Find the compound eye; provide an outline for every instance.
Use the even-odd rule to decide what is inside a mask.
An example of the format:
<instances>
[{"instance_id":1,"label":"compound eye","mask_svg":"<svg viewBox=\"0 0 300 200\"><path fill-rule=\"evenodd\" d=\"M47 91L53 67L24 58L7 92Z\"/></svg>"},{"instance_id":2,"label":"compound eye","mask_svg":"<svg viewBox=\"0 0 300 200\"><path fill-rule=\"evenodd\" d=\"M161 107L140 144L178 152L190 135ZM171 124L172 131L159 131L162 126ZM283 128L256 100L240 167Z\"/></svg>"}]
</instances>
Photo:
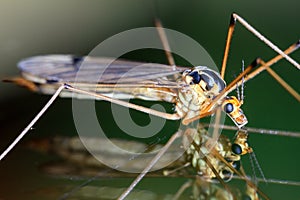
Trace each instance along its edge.
<instances>
[{"instance_id":1,"label":"compound eye","mask_svg":"<svg viewBox=\"0 0 300 200\"><path fill-rule=\"evenodd\" d=\"M224 107L224 111L227 113L231 113L234 109L234 107L232 103L227 103Z\"/></svg>"},{"instance_id":2,"label":"compound eye","mask_svg":"<svg viewBox=\"0 0 300 200\"><path fill-rule=\"evenodd\" d=\"M240 168L240 161L235 161L232 163L232 167L236 169L237 170L241 169Z\"/></svg>"},{"instance_id":3,"label":"compound eye","mask_svg":"<svg viewBox=\"0 0 300 200\"><path fill-rule=\"evenodd\" d=\"M201 81L201 77L199 73L196 71L194 71L190 73L189 76L191 76L193 78L192 81L193 84L197 84Z\"/></svg>"},{"instance_id":4,"label":"compound eye","mask_svg":"<svg viewBox=\"0 0 300 200\"><path fill-rule=\"evenodd\" d=\"M240 155L242 153L242 149L241 146L235 143L235 144L232 145L232 152L238 155Z\"/></svg>"}]
</instances>

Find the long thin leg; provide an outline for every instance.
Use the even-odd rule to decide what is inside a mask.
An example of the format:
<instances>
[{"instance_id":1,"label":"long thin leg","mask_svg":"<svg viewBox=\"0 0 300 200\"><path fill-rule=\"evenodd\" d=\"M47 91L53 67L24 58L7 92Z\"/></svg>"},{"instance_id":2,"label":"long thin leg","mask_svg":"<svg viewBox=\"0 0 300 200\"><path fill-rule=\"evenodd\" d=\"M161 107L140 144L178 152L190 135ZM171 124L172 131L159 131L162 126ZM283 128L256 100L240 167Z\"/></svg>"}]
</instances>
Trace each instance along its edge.
<instances>
[{"instance_id":1,"label":"long thin leg","mask_svg":"<svg viewBox=\"0 0 300 200\"><path fill-rule=\"evenodd\" d=\"M0 156L0 162L15 146L26 134L32 127L41 117L52 104L56 99L60 93L64 88L64 86L63 85L58 88L58 89L55 93L47 103L42 109L35 117L27 126L21 133L9 146Z\"/></svg>"},{"instance_id":2,"label":"long thin leg","mask_svg":"<svg viewBox=\"0 0 300 200\"><path fill-rule=\"evenodd\" d=\"M167 58L170 65L175 72L176 69L176 65L174 59L174 57L172 55L171 50L167 37L160 20L156 18L155 21L155 25L156 27L161 41ZM173 76L174 80L177 80L179 78L179 74L174 74Z\"/></svg>"},{"instance_id":3,"label":"long thin leg","mask_svg":"<svg viewBox=\"0 0 300 200\"><path fill-rule=\"evenodd\" d=\"M284 88L293 96L300 102L300 95L286 82L273 70L269 67L266 68L266 69L269 74ZM259 60L259 63L263 65L267 65L266 64L263 60Z\"/></svg>"},{"instance_id":4,"label":"long thin leg","mask_svg":"<svg viewBox=\"0 0 300 200\"><path fill-rule=\"evenodd\" d=\"M155 19L155 25L156 27L160 38L163 46L164 48L165 53L169 63L173 68L175 71L176 67L175 62L173 57L171 53L171 49L165 32L163 29L161 22L159 19Z\"/></svg>"},{"instance_id":5,"label":"long thin leg","mask_svg":"<svg viewBox=\"0 0 300 200\"><path fill-rule=\"evenodd\" d=\"M242 129L244 129L248 132L260 134L266 135L265 134L271 135L284 136L299 138L300 138L300 132L295 132L280 130L275 130L265 129L249 127L245 127ZM234 130L236 131L240 129L236 126L233 126L217 124L214 125L210 124L203 124L204 129L205 128L210 127L218 127L222 129L229 130Z\"/></svg>"},{"instance_id":6,"label":"long thin leg","mask_svg":"<svg viewBox=\"0 0 300 200\"><path fill-rule=\"evenodd\" d=\"M264 62L260 59L258 59L258 62L262 65L256 69L245 77L244 79L244 83L253 78L263 71L267 69L270 69L270 66L277 62L284 57L282 55L278 55L276 56L268 61L269 62ZM284 51L284 53L288 55L289 54L297 50L300 46L300 42L298 40L297 42L293 44ZM296 94L292 94L288 88L289 86L286 87L284 86L288 84L284 84L280 83L280 81L275 78L284 88L294 96L295 96L296 99L298 99L298 95ZM242 80L240 80L237 84L239 87L242 83ZM230 92L234 90L234 88L231 88L227 91Z\"/></svg>"},{"instance_id":7,"label":"long thin leg","mask_svg":"<svg viewBox=\"0 0 300 200\"><path fill-rule=\"evenodd\" d=\"M236 23L236 21L238 21L248 30L252 33L258 38L275 51L290 62L292 64L299 69L300 69L300 65L294 60L281 50L269 40L261 34L240 16L234 13L231 16L230 23L227 36L225 48L220 76L224 79L228 56L231 42L234 30Z\"/></svg>"},{"instance_id":8,"label":"long thin leg","mask_svg":"<svg viewBox=\"0 0 300 200\"><path fill-rule=\"evenodd\" d=\"M222 64L221 71L220 76L221 74L222 79L224 79L226 66L227 65L227 61L229 53L229 52L231 41L233 34L235 26L235 24L236 24L234 19L232 15L231 14L230 24L228 30L228 32L226 42L224 54Z\"/></svg>"},{"instance_id":9,"label":"long thin leg","mask_svg":"<svg viewBox=\"0 0 300 200\"><path fill-rule=\"evenodd\" d=\"M171 114L158 111L148 108L134 104L120 100L105 96L105 95L95 93L84 90L79 89L71 86L72 85L65 84L65 88L69 90L74 92L83 94L91 96L110 102L126 107L141 111L142 112L146 113L160 117L171 120L176 120L181 119L181 115L180 117L177 113Z\"/></svg>"},{"instance_id":10,"label":"long thin leg","mask_svg":"<svg viewBox=\"0 0 300 200\"><path fill-rule=\"evenodd\" d=\"M175 140L181 136L182 136L182 131L178 131L170 138L166 144L157 154L150 162L147 166L139 175L132 183L121 195L118 199L118 200L122 200L128 196L128 195L141 180L151 169L157 162L161 157L167 150Z\"/></svg>"},{"instance_id":11,"label":"long thin leg","mask_svg":"<svg viewBox=\"0 0 300 200\"><path fill-rule=\"evenodd\" d=\"M294 60L289 56L286 54L275 45L269 40L261 34L253 27L248 23L241 17L238 15L234 13L233 12L232 16L234 19L239 21L243 26L257 37L267 45L279 54L281 55L292 64L297 68L300 69L300 65Z\"/></svg>"},{"instance_id":12,"label":"long thin leg","mask_svg":"<svg viewBox=\"0 0 300 200\"><path fill-rule=\"evenodd\" d=\"M26 134L32 127L41 117L52 104L64 88L72 91L78 93L89 95L107 101L123 106L134 109L153 115L161 117L166 119L173 120L177 120L182 118L176 113L172 114L171 114L158 111L152 109L137 105L127 102L116 99L111 98L104 95L98 94L91 92L75 88L68 84L63 84L65 85L60 86L51 98L38 114L36 116L27 126L21 133L0 156L0 162L14 147Z\"/></svg>"},{"instance_id":13,"label":"long thin leg","mask_svg":"<svg viewBox=\"0 0 300 200\"><path fill-rule=\"evenodd\" d=\"M225 189L231 194L233 194L231 190L228 186L220 176L219 174L213 165L210 161L201 151L200 149L200 156L202 156L204 161L205 161L205 162L213 172L216 177Z\"/></svg>"}]
</instances>

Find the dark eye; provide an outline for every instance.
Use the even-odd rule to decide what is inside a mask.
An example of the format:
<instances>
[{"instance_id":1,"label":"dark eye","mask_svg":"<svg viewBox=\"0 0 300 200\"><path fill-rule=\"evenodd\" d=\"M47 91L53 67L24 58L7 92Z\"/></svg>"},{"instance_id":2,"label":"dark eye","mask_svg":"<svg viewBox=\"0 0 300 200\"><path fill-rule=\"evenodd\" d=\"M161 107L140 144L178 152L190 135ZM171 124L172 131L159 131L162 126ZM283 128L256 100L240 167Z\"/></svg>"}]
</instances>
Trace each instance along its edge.
<instances>
[{"instance_id":1,"label":"dark eye","mask_svg":"<svg viewBox=\"0 0 300 200\"><path fill-rule=\"evenodd\" d=\"M197 71L194 71L190 73L189 76L191 76L193 78L192 83L197 84L201 81L201 77Z\"/></svg>"},{"instance_id":2,"label":"dark eye","mask_svg":"<svg viewBox=\"0 0 300 200\"><path fill-rule=\"evenodd\" d=\"M232 147L232 152L238 155L240 155L242 153L242 149L240 145L236 144L233 144Z\"/></svg>"},{"instance_id":3,"label":"dark eye","mask_svg":"<svg viewBox=\"0 0 300 200\"><path fill-rule=\"evenodd\" d=\"M240 168L240 161L235 161L232 163L232 167L236 169L237 170L241 169Z\"/></svg>"},{"instance_id":4,"label":"dark eye","mask_svg":"<svg viewBox=\"0 0 300 200\"><path fill-rule=\"evenodd\" d=\"M227 103L224 107L224 111L227 113L231 113L234 109L233 104L231 103Z\"/></svg>"}]
</instances>

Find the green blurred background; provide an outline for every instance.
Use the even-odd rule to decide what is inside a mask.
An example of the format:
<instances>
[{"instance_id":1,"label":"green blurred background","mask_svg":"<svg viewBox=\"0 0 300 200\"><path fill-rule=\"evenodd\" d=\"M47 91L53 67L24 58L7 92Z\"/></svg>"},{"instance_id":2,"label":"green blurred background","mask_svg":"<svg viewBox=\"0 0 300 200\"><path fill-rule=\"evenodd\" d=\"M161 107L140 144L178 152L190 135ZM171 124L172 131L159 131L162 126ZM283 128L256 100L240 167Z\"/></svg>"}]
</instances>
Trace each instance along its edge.
<instances>
[{"instance_id":1,"label":"green blurred background","mask_svg":"<svg viewBox=\"0 0 300 200\"><path fill-rule=\"evenodd\" d=\"M30 0L21 2L0 0L0 77L4 78L18 75L17 62L26 57L42 54L68 54L85 55L102 41L115 34L132 28L153 26L153 18L158 17L165 27L184 33L200 43L209 53L217 65L221 64L230 16L231 12L236 12L281 48L285 49L300 38L300 28L298 23L300 18L299 3L293 0L279 1L239 1L231 0L225 1L219 0L209 1L140 1L136 0L118 1L81 1L77 0L61 1L44 1ZM243 108L249 119L248 126L254 127L294 131L299 131L299 103L265 72L245 85L245 101ZM38 172L36 168L47 158L27 150L20 145L0 163L0 199L34 199L34 190L43 187L67 183L77 185L76 181L49 178ZM1 152L15 138L45 103L50 97L32 93L12 84L0 83L0 125ZM250 138L250 143L254 149L266 177L287 180L300 181L300 175L299 171L300 161L298 151L300 143L298 138L252 134ZM231 48L225 80L230 81L240 72L242 59L247 64L257 57L268 60L277 54L238 24L236 28ZM76 130L73 123L71 109L71 100L65 99L59 99L33 129L24 141L37 137L57 135L76 135ZM262 184L263 191L273 199L296 199L300 197L300 187L293 186L269 184ZM273 68L299 92L299 72L290 64L283 59ZM175 193L182 181L171 180L174 187L169 183L165 183L161 186L157 185L158 180L151 179L142 183L140 188L161 192ZM110 122L109 104L101 101L97 107L101 108L99 118L107 118L102 123L107 126L108 131L117 135L123 135ZM150 54L144 52L127 56L142 61L167 63L163 52ZM141 124L147 123L148 117L137 112L132 112L138 119L142 118ZM166 130L165 134L170 135L174 129L172 123ZM299 62L300 53L296 52L291 56ZM228 118L225 123L233 124ZM135 101L141 104L149 104L139 101ZM168 189L162 187L168 184ZM178 60L178 64L185 64Z\"/></svg>"}]
</instances>

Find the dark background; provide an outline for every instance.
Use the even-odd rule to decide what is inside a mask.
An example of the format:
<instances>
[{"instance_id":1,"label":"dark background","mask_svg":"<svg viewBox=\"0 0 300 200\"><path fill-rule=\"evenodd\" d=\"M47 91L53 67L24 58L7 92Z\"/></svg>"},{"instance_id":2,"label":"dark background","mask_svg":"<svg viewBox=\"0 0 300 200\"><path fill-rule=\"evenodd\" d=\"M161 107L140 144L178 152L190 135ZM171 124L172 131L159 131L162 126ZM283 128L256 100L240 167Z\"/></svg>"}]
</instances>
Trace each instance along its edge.
<instances>
[{"instance_id":1,"label":"dark background","mask_svg":"<svg viewBox=\"0 0 300 200\"><path fill-rule=\"evenodd\" d=\"M158 17L166 28L174 29L191 37L200 43L209 53L217 65L221 64L230 16L231 12L236 12L282 49L286 48L300 38L300 29L298 23L300 18L299 3L293 0L281 1L184 1L132 1L81 1L77 0L40 2L35 0L20 2L1 0L0 5L0 78L19 75L16 63L22 58L42 54L70 54L85 55L102 41L115 34L133 28L153 26L153 18ZM299 103L265 72L246 84L245 91L245 102L242 108L248 117L250 127L295 131L299 131ZM40 174L32 173L44 158L19 146L0 163L1 184L0 193L2 199L16 199L20 197L32 199L31 192L35 188L39 188L42 183L47 186L58 183ZM16 137L50 97L31 93L15 85L0 82L0 124L1 151ZM250 141L266 177L287 180L300 181L298 152L299 139L288 137L252 134ZM268 60L277 54L238 24L236 28L229 58L227 71L225 80L230 81L240 72L242 59L247 64L257 57ZM37 124L25 140L35 137L57 135L77 135L73 123L71 109L71 101L67 99L59 99L41 120ZM299 187L283 185L263 184L263 191L273 199L294 199L300 195ZM273 68L299 92L299 71L286 61L282 60ZM142 53L128 56L141 61L166 63L163 52L150 54ZM103 123L110 127L109 116L109 104L102 102L98 104L101 109L100 116L105 116L108 121ZM151 190L151 183L141 183L141 188ZM147 122L147 117L137 112L132 112L138 117ZM299 51L291 56L299 62ZM118 135L122 135L112 127L110 131ZM170 187L168 193L176 191ZM172 124L170 129L168 134L172 134ZM226 123L233 124L227 119ZM180 60L176 63L183 64Z\"/></svg>"}]
</instances>

